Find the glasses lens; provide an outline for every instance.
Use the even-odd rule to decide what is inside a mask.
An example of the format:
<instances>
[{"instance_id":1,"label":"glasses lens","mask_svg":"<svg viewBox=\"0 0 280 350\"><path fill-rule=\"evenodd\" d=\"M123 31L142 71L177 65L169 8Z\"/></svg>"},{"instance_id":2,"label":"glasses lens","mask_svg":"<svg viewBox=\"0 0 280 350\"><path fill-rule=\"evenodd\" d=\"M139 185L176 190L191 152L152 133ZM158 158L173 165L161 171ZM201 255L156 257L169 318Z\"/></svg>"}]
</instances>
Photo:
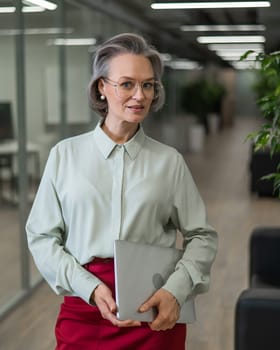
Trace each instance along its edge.
<instances>
[{"instance_id":1,"label":"glasses lens","mask_svg":"<svg viewBox=\"0 0 280 350\"><path fill-rule=\"evenodd\" d=\"M138 88L141 87L142 92L145 96L147 98L157 98L159 94L161 87L160 83L156 81L145 81L141 83L138 82L133 80L124 80L126 81L121 81L116 84L115 86L117 95L122 98L130 97L131 96L136 93Z\"/></svg>"},{"instance_id":2,"label":"glasses lens","mask_svg":"<svg viewBox=\"0 0 280 350\"><path fill-rule=\"evenodd\" d=\"M137 82L130 80L126 80L128 81L120 81L117 85L116 87L117 93L120 97L126 97L132 94L133 94L136 89Z\"/></svg>"}]
</instances>

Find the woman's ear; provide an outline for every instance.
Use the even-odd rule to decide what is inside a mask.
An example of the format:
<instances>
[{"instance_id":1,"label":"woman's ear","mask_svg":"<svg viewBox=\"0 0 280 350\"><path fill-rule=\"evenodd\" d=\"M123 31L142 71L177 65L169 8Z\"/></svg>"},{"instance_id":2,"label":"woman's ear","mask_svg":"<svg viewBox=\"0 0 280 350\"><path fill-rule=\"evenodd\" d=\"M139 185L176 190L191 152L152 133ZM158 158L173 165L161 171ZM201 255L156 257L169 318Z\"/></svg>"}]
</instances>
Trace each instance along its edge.
<instances>
[{"instance_id":1,"label":"woman's ear","mask_svg":"<svg viewBox=\"0 0 280 350\"><path fill-rule=\"evenodd\" d=\"M105 85L103 79L99 79L98 84L98 88L100 95L104 95L104 87Z\"/></svg>"}]
</instances>

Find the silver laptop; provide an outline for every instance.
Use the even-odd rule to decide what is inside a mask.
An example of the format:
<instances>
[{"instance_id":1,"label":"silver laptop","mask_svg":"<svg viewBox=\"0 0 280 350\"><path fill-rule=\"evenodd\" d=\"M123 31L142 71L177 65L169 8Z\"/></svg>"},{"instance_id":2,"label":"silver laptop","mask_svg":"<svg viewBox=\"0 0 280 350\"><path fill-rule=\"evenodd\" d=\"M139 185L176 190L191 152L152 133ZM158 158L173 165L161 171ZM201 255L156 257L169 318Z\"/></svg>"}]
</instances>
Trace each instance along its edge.
<instances>
[{"instance_id":1,"label":"silver laptop","mask_svg":"<svg viewBox=\"0 0 280 350\"><path fill-rule=\"evenodd\" d=\"M117 317L121 320L138 320L144 322L151 322L156 316L156 310L150 310L144 313L140 313L138 309L157 289L161 288L169 276L174 271L177 261L182 257L182 251L174 248L167 248L121 240L116 240L114 246L114 254L116 294L116 301L118 308ZM189 299L182 305L180 317L177 323L193 323L195 320L195 307L193 299Z\"/></svg>"}]
</instances>

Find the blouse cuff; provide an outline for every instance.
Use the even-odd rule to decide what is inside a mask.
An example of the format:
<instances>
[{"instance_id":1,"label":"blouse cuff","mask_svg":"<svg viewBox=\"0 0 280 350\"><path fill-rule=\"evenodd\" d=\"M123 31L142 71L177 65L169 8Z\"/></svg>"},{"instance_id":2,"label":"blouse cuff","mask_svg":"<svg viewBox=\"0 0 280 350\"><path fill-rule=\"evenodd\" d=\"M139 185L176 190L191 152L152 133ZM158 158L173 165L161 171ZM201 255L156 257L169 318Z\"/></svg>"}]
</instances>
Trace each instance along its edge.
<instances>
[{"instance_id":1,"label":"blouse cuff","mask_svg":"<svg viewBox=\"0 0 280 350\"><path fill-rule=\"evenodd\" d=\"M170 275L167 281L163 287L163 289L167 290L168 291L173 295L174 295L181 307L191 293L193 288L193 284L189 274L181 269L177 269L175 272Z\"/></svg>"},{"instance_id":2,"label":"blouse cuff","mask_svg":"<svg viewBox=\"0 0 280 350\"><path fill-rule=\"evenodd\" d=\"M100 280L85 269L81 266L80 274L76 277L74 282L72 286L74 293L85 301L89 304L91 304L90 298L94 290L101 282Z\"/></svg>"}]
</instances>

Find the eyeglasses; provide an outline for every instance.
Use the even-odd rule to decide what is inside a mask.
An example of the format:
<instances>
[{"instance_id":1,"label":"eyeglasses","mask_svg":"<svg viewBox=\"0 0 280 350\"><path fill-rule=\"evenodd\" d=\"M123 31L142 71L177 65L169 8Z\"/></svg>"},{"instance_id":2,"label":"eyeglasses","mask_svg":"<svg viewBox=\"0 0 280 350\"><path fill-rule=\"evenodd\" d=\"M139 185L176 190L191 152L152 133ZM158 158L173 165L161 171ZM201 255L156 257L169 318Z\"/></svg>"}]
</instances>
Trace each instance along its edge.
<instances>
[{"instance_id":1,"label":"eyeglasses","mask_svg":"<svg viewBox=\"0 0 280 350\"><path fill-rule=\"evenodd\" d=\"M119 82L116 82L108 78L103 78L104 81L109 84L115 87L116 94L121 98L127 98L134 95L137 91L137 87L141 87L142 92L145 96L147 98L151 98L155 99L159 96L159 92L162 87L160 82L152 80L149 80L141 82L131 79L122 79L121 78Z\"/></svg>"}]
</instances>

